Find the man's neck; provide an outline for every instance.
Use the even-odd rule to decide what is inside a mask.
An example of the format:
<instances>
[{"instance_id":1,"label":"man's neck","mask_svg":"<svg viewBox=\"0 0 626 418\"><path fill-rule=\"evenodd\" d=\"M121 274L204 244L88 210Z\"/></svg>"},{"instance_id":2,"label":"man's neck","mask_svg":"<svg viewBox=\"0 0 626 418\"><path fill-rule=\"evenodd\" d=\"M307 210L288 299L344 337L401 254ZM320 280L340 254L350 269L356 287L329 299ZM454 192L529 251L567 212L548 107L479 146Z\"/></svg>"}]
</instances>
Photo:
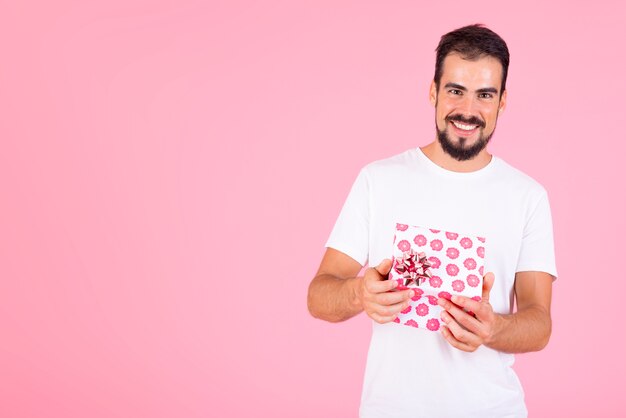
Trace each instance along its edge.
<instances>
[{"instance_id":1,"label":"man's neck","mask_svg":"<svg viewBox=\"0 0 626 418\"><path fill-rule=\"evenodd\" d=\"M489 153L485 147L479 154L470 160L458 161L445 152L437 140L435 141L421 148L422 152L434 163L447 170L457 172L471 172L479 170L483 168L489 164L493 156Z\"/></svg>"}]
</instances>

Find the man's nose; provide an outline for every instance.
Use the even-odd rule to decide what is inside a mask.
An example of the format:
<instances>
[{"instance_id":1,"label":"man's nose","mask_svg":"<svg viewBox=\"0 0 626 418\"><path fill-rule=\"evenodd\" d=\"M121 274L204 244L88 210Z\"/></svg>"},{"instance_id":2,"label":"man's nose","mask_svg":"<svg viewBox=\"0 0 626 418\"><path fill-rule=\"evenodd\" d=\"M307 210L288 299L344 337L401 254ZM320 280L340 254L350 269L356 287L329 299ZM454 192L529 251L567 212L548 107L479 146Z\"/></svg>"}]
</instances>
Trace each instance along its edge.
<instances>
[{"instance_id":1,"label":"man's nose","mask_svg":"<svg viewBox=\"0 0 626 418\"><path fill-rule=\"evenodd\" d=\"M463 98L463 99L459 105L459 111L465 116L472 116L476 114L476 103L475 99L472 95L468 95L466 94Z\"/></svg>"}]
</instances>

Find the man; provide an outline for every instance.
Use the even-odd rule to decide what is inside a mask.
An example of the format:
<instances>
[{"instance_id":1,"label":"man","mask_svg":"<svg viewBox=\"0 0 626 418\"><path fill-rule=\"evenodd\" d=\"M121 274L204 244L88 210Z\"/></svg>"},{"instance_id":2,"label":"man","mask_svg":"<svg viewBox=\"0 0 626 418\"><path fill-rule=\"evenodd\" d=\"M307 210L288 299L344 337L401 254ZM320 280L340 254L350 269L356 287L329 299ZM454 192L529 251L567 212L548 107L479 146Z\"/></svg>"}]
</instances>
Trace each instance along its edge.
<instances>
[{"instance_id":1,"label":"man","mask_svg":"<svg viewBox=\"0 0 626 418\"><path fill-rule=\"evenodd\" d=\"M309 287L308 304L312 316L332 322L344 321L363 311L373 320L373 331L365 373L360 411L361 417L527 417L522 387L512 367L515 353L541 350L548 342L551 332L550 308L552 283L556 276L550 208L546 192L537 182L489 153L486 147L494 132L498 116L505 109L507 96L506 85L509 55L506 43L496 34L482 25L471 25L443 35L437 49L435 76L430 88L430 100L435 108L436 140L422 148L411 149L399 155L369 164L358 175L331 234L319 270ZM487 238L484 275L481 302L460 296L436 301L443 309L441 316L444 326L437 332L416 329L393 322L415 294L413 289L393 291L398 282L386 279L391 267L391 249L396 223L465 233ZM373 267L366 269L363 277L355 277L366 263ZM518 310L513 310L514 297Z\"/></svg>"}]
</instances>

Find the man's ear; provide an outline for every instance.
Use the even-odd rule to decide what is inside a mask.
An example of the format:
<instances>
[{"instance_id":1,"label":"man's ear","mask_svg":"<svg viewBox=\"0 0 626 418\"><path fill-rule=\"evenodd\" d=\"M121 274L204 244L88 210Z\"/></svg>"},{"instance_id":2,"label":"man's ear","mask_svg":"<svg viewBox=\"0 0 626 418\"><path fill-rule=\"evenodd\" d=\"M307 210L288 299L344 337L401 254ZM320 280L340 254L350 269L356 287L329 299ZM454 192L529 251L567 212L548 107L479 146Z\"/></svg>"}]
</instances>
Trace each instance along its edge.
<instances>
[{"instance_id":1,"label":"man's ear","mask_svg":"<svg viewBox=\"0 0 626 418\"><path fill-rule=\"evenodd\" d=\"M498 112L500 113L505 110L506 106L507 96L507 90L504 90L500 98L499 108Z\"/></svg>"},{"instance_id":2,"label":"man's ear","mask_svg":"<svg viewBox=\"0 0 626 418\"><path fill-rule=\"evenodd\" d=\"M429 100L432 106L435 106L437 102L437 87L435 82L434 79L431 83L429 93Z\"/></svg>"}]
</instances>

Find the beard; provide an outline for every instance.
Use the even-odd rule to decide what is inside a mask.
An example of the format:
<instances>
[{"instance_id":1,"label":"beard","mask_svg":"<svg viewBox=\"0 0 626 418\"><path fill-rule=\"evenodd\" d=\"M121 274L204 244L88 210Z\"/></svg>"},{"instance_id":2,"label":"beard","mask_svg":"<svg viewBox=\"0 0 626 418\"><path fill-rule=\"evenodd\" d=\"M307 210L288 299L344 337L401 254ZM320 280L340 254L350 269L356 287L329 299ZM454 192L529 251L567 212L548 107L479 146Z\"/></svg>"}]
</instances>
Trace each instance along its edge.
<instances>
[{"instance_id":1,"label":"beard","mask_svg":"<svg viewBox=\"0 0 626 418\"><path fill-rule=\"evenodd\" d=\"M485 123L476 117L466 118L460 115L453 115L446 117L446 122L457 121L466 124L475 124L479 126L479 138L472 146L464 146L468 138L460 137L458 139L458 143L454 143L449 137L448 133L448 129L441 130L436 126L438 140L444 151L446 153L458 161L464 161L472 159L480 153L488 144L495 131L495 128L489 135L485 136L483 130L485 126Z\"/></svg>"}]
</instances>

